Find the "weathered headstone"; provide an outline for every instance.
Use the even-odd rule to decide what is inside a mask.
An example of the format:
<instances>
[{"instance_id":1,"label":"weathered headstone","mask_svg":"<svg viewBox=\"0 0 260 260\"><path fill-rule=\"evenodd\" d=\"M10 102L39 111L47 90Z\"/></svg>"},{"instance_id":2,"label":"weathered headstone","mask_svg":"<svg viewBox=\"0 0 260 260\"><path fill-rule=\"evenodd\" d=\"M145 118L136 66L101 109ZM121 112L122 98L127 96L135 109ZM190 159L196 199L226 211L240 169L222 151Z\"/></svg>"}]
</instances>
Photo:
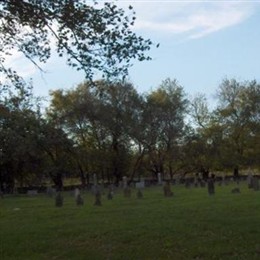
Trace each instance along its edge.
<instances>
[{"instance_id":1,"label":"weathered headstone","mask_svg":"<svg viewBox=\"0 0 260 260\"><path fill-rule=\"evenodd\" d=\"M27 193L27 195L31 196L35 196L39 193L38 192L37 190L28 190Z\"/></svg>"},{"instance_id":2,"label":"weathered headstone","mask_svg":"<svg viewBox=\"0 0 260 260\"><path fill-rule=\"evenodd\" d=\"M158 172L157 177L158 181L158 185L162 185L162 181L161 174L162 173Z\"/></svg>"},{"instance_id":3,"label":"weathered headstone","mask_svg":"<svg viewBox=\"0 0 260 260\"><path fill-rule=\"evenodd\" d=\"M211 176L208 180L208 194L210 195L214 195L215 193L215 192L214 178L212 178Z\"/></svg>"},{"instance_id":4,"label":"weathered headstone","mask_svg":"<svg viewBox=\"0 0 260 260\"><path fill-rule=\"evenodd\" d=\"M130 198L131 196L131 188L130 187L126 187L125 189L124 187L124 197Z\"/></svg>"},{"instance_id":5,"label":"weathered headstone","mask_svg":"<svg viewBox=\"0 0 260 260\"><path fill-rule=\"evenodd\" d=\"M112 200L113 198L114 193L113 190L112 186L109 186L108 191L107 198L108 200Z\"/></svg>"},{"instance_id":6,"label":"weathered headstone","mask_svg":"<svg viewBox=\"0 0 260 260\"><path fill-rule=\"evenodd\" d=\"M104 193L105 189L105 184L104 179L101 179L100 184L100 189L103 195L105 195L105 191Z\"/></svg>"},{"instance_id":7,"label":"weathered headstone","mask_svg":"<svg viewBox=\"0 0 260 260\"><path fill-rule=\"evenodd\" d=\"M77 194L76 201L76 205L80 206L84 205L84 201L81 195L79 194Z\"/></svg>"},{"instance_id":8,"label":"weathered headstone","mask_svg":"<svg viewBox=\"0 0 260 260\"><path fill-rule=\"evenodd\" d=\"M97 206L101 206L102 205L101 202L101 192L99 191L97 191L95 195L95 201L94 205Z\"/></svg>"},{"instance_id":9,"label":"weathered headstone","mask_svg":"<svg viewBox=\"0 0 260 260\"><path fill-rule=\"evenodd\" d=\"M249 173L247 177L247 181L248 187L249 189L253 188L253 177L252 173Z\"/></svg>"},{"instance_id":10,"label":"weathered headstone","mask_svg":"<svg viewBox=\"0 0 260 260\"><path fill-rule=\"evenodd\" d=\"M170 182L166 181L168 182L165 182L164 187L163 185L164 195L166 197L172 197L173 196L173 192L171 190Z\"/></svg>"},{"instance_id":11,"label":"weathered headstone","mask_svg":"<svg viewBox=\"0 0 260 260\"><path fill-rule=\"evenodd\" d=\"M127 177L125 175L123 178L123 187L124 191L123 189L124 197L129 197L127 198L131 197L131 189L128 185L127 181Z\"/></svg>"},{"instance_id":12,"label":"weathered headstone","mask_svg":"<svg viewBox=\"0 0 260 260\"><path fill-rule=\"evenodd\" d=\"M181 182L181 177L178 175L176 178L176 182L175 180L176 185L179 185Z\"/></svg>"},{"instance_id":13,"label":"weathered headstone","mask_svg":"<svg viewBox=\"0 0 260 260\"><path fill-rule=\"evenodd\" d=\"M224 172L222 175L222 179L223 185L227 185L225 186L229 185L229 180Z\"/></svg>"},{"instance_id":14,"label":"weathered headstone","mask_svg":"<svg viewBox=\"0 0 260 260\"><path fill-rule=\"evenodd\" d=\"M126 188L128 186L127 181L127 176L123 176L123 188Z\"/></svg>"},{"instance_id":15,"label":"weathered headstone","mask_svg":"<svg viewBox=\"0 0 260 260\"><path fill-rule=\"evenodd\" d=\"M74 196L76 200L77 198L80 194L80 192L79 188L75 188L74 192Z\"/></svg>"},{"instance_id":16,"label":"weathered headstone","mask_svg":"<svg viewBox=\"0 0 260 260\"><path fill-rule=\"evenodd\" d=\"M113 198L113 194L110 190L107 195L107 199L110 200L114 199Z\"/></svg>"},{"instance_id":17,"label":"weathered headstone","mask_svg":"<svg viewBox=\"0 0 260 260\"><path fill-rule=\"evenodd\" d=\"M142 199L143 198L143 194L141 190L142 189L138 189L137 193L137 197L138 199Z\"/></svg>"},{"instance_id":18,"label":"weathered headstone","mask_svg":"<svg viewBox=\"0 0 260 260\"><path fill-rule=\"evenodd\" d=\"M49 197L53 197L55 195L56 191L55 189L54 189L50 186L49 185L46 189L46 193Z\"/></svg>"},{"instance_id":19,"label":"weathered headstone","mask_svg":"<svg viewBox=\"0 0 260 260\"><path fill-rule=\"evenodd\" d=\"M236 194L240 194L240 189L238 187L233 189L232 188L231 193Z\"/></svg>"},{"instance_id":20,"label":"weathered headstone","mask_svg":"<svg viewBox=\"0 0 260 260\"><path fill-rule=\"evenodd\" d=\"M18 194L18 188L16 187L14 187L13 192L13 193L16 197ZM37 192L36 196L38 194L38 190Z\"/></svg>"},{"instance_id":21,"label":"weathered headstone","mask_svg":"<svg viewBox=\"0 0 260 260\"><path fill-rule=\"evenodd\" d=\"M199 179L198 174L196 174L194 180L194 187L197 188L199 184Z\"/></svg>"},{"instance_id":22,"label":"weathered headstone","mask_svg":"<svg viewBox=\"0 0 260 260\"><path fill-rule=\"evenodd\" d=\"M190 188L191 184L190 179L186 178L185 181L185 188Z\"/></svg>"},{"instance_id":23,"label":"weathered headstone","mask_svg":"<svg viewBox=\"0 0 260 260\"><path fill-rule=\"evenodd\" d=\"M94 186L97 186L98 182L97 181L97 176L95 172L93 175L93 182Z\"/></svg>"},{"instance_id":24,"label":"weathered headstone","mask_svg":"<svg viewBox=\"0 0 260 260\"><path fill-rule=\"evenodd\" d=\"M259 191L260 187L259 185L259 181L257 177L255 175L253 178L253 190L255 191Z\"/></svg>"},{"instance_id":25,"label":"weathered headstone","mask_svg":"<svg viewBox=\"0 0 260 260\"><path fill-rule=\"evenodd\" d=\"M206 186L206 182L202 179L200 182L200 186L201 188L205 188Z\"/></svg>"},{"instance_id":26,"label":"weathered headstone","mask_svg":"<svg viewBox=\"0 0 260 260\"><path fill-rule=\"evenodd\" d=\"M137 182L135 185L136 188L139 189L144 189L145 188L145 184L144 181L139 181L141 182Z\"/></svg>"},{"instance_id":27,"label":"weathered headstone","mask_svg":"<svg viewBox=\"0 0 260 260\"><path fill-rule=\"evenodd\" d=\"M123 181L119 181L118 183L118 187L121 188L123 188Z\"/></svg>"},{"instance_id":28,"label":"weathered headstone","mask_svg":"<svg viewBox=\"0 0 260 260\"><path fill-rule=\"evenodd\" d=\"M58 207L62 207L63 205L63 197L61 193L59 192L58 192L55 199L55 206Z\"/></svg>"},{"instance_id":29,"label":"weathered headstone","mask_svg":"<svg viewBox=\"0 0 260 260\"><path fill-rule=\"evenodd\" d=\"M94 185L92 186L91 187L91 192L94 196L95 195L98 189L98 187Z\"/></svg>"}]
</instances>

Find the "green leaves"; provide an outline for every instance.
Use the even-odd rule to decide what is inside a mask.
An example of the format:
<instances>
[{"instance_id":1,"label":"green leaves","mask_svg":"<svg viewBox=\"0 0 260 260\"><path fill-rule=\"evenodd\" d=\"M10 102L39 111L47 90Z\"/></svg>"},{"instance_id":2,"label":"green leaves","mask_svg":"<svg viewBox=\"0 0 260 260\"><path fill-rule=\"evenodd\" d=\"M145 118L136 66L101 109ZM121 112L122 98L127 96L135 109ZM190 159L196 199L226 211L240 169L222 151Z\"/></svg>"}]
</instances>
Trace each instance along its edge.
<instances>
[{"instance_id":1,"label":"green leaves","mask_svg":"<svg viewBox=\"0 0 260 260\"><path fill-rule=\"evenodd\" d=\"M81 0L69 1L58 0L54 2L52 1L44 1L23 0L19 1L3 1L0 3L1 15L0 35L3 42L0 57L4 59L4 53L10 49L17 49L21 52L30 60L38 66L38 62L46 62L49 58L53 47L51 43L55 39L56 44L55 48L59 56L68 56L67 61L68 65L84 71L87 79L92 81L93 75L100 70L105 78L124 77L127 73L132 59L137 59L140 61L151 59L145 53L149 50L152 44L151 40L146 40L138 36L129 29L134 24L135 18L132 6L129 6L130 14L126 15L125 11L114 4L110 2L98 5L98 2L82 1ZM4 68L0 72L6 74Z\"/></svg>"}]
</instances>

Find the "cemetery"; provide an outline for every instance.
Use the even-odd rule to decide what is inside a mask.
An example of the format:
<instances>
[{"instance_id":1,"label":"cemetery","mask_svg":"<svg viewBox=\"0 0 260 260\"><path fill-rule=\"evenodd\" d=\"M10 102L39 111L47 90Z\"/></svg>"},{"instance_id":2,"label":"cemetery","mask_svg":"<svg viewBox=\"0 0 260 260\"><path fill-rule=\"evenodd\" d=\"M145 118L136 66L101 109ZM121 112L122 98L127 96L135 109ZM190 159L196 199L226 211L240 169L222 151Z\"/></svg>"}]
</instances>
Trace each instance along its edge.
<instances>
[{"instance_id":1,"label":"cemetery","mask_svg":"<svg viewBox=\"0 0 260 260\"><path fill-rule=\"evenodd\" d=\"M258 190L258 178L254 177L242 180L238 183L234 181L224 182L218 179L209 179L205 185L197 185L195 181L189 180L188 188L185 181L179 182L171 182L160 179L156 185L145 185L145 180L128 186L126 176L119 187L112 185L104 188L95 180L91 188L87 189L76 188L70 191L65 190L57 192L50 187L43 192L31 190L26 194L4 194L0 202L0 214L1 232L0 253L1 259L260 259L260 246L259 242L260 232L260 194Z\"/></svg>"},{"instance_id":2,"label":"cemetery","mask_svg":"<svg viewBox=\"0 0 260 260\"><path fill-rule=\"evenodd\" d=\"M1 25L0 58L0 260L85 260L202 259L260 259L260 87L257 50L260 40L252 25L259 27L253 10L258 1L141 1L91 1L81 0L59 1L8 0L0 2ZM166 75L175 76L165 78L158 85L158 79ZM139 66L134 69L137 62L146 62ZM239 28L247 20L251 23ZM215 93L210 93L216 83ZM152 59L151 66L146 63Z\"/></svg>"}]
</instances>

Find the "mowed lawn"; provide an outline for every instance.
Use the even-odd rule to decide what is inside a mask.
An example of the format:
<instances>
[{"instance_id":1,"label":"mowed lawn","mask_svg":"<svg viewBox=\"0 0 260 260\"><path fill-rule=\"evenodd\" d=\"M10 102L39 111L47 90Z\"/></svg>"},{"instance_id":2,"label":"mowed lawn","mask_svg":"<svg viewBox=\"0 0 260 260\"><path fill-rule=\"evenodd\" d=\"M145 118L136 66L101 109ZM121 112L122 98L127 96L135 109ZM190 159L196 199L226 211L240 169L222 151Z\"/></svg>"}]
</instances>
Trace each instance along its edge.
<instances>
[{"instance_id":1,"label":"mowed lawn","mask_svg":"<svg viewBox=\"0 0 260 260\"><path fill-rule=\"evenodd\" d=\"M94 197L86 191L83 195L85 203L82 207L76 206L74 198L68 193L64 193L64 205L61 209L54 206L54 199L42 194L35 197L21 196L0 198L0 259L102 259L241 259L260 259L260 193L248 189L245 183L240 184L241 194L232 194L231 190L236 185L216 186L216 195L208 196L206 188L192 188L188 189L182 186L172 186L173 198L165 198L161 187L145 188L143 199L136 199L136 191L132 190L132 198L124 198L121 190L117 191L112 201L102 196L102 207L94 206Z\"/></svg>"}]
</instances>

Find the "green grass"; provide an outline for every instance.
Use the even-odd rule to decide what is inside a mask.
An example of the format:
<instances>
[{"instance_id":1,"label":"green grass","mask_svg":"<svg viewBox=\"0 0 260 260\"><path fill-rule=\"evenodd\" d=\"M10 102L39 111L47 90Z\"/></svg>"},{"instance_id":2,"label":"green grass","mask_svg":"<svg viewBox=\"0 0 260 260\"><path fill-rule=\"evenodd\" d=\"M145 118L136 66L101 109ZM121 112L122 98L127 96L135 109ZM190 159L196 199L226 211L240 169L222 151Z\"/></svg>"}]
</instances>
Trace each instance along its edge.
<instances>
[{"instance_id":1,"label":"green grass","mask_svg":"<svg viewBox=\"0 0 260 260\"><path fill-rule=\"evenodd\" d=\"M85 206L81 207L76 206L74 199L68 194L64 194L64 205L61 209L54 206L54 200L43 195L30 198L26 196L0 198L0 259L123 259L247 259L260 259L260 193L248 189L245 184L240 185L241 194L231 194L232 185L221 187L216 186L216 194L208 197L206 188L197 188L187 189L182 186L173 186L174 198L164 198L162 188L147 188L144 192L144 198L140 200L136 199L135 193L129 198L124 198L119 190L112 201L107 200L105 195L102 199L102 207L94 207L94 197L89 193L84 193Z\"/></svg>"}]
</instances>

